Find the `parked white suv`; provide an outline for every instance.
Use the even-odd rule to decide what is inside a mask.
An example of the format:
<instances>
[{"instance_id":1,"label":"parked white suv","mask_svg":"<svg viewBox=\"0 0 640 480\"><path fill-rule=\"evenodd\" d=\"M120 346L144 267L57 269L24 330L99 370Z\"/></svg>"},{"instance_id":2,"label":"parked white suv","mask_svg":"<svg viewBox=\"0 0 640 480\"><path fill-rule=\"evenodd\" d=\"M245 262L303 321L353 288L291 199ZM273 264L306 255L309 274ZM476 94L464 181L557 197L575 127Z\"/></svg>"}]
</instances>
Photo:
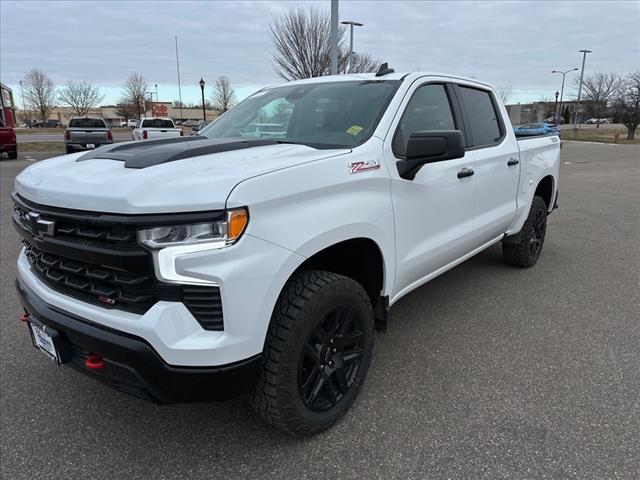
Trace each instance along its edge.
<instances>
[{"instance_id":1,"label":"parked white suv","mask_svg":"<svg viewBox=\"0 0 640 480\"><path fill-rule=\"evenodd\" d=\"M547 215L553 210L557 197L560 139L554 135L517 140L499 97L491 86L469 78L431 73L396 74L384 65L378 73L315 78L264 89L249 97L203 130L200 136L106 146L90 152L41 161L24 170L15 180L15 226L26 242L18 260L18 288L34 345L60 364L68 364L122 391L161 402L223 399L250 392L252 405L263 419L285 432L298 435L316 433L330 426L349 408L364 381L371 358L375 330L386 330L389 308L404 295L495 243L501 242L506 262L519 267L532 267L539 258L545 240ZM280 136L269 130L267 138L242 138L242 130L257 122L283 125Z\"/></svg>"}]
</instances>

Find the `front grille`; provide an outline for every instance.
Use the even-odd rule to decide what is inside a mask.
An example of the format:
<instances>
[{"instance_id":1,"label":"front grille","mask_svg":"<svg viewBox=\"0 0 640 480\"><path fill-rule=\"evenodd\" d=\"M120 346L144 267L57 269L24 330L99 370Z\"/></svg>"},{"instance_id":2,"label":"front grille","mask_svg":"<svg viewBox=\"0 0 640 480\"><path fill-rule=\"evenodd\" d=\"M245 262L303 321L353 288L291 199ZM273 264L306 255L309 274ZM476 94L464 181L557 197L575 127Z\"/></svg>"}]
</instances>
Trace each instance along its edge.
<instances>
[{"instance_id":1,"label":"front grille","mask_svg":"<svg viewBox=\"0 0 640 480\"><path fill-rule=\"evenodd\" d=\"M151 254L136 242L136 224L131 222L131 216L119 224L114 215L109 215L110 221L96 221L93 215L75 211L55 212L38 208L34 204L27 205L14 195L17 201L13 221L25 244L25 252L34 273L49 287L66 295L107 308L114 308L142 315L158 301L182 302L205 330L223 330L223 318L220 288L213 286L196 286L172 284L158 281L155 275ZM49 229L43 236L38 228Z\"/></svg>"},{"instance_id":2,"label":"front grille","mask_svg":"<svg viewBox=\"0 0 640 480\"><path fill-rule=\"evenodd\" d=\"M177 286L167 284L164 292L160 292L162 284L158 285L150 275L140 274L132 274L101 266L75 261L56 255L43 252L26 242L26 254L32 266L33 271L50 287L65 294L104 306L110 306L137 313L144 313L155 303L159 300L159 294L165 299L176 301L180 300L179 292L173 292Z\"/></svg>"}]
</instances>

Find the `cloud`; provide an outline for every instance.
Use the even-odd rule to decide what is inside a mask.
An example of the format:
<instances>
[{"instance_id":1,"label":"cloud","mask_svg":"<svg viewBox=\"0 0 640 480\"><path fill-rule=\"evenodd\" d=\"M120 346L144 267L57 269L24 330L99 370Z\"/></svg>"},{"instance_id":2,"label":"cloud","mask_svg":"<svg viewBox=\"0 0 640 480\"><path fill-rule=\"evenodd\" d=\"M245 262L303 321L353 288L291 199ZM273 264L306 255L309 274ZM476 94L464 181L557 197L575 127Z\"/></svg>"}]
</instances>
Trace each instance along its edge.
<instances>
[{"instance_id":1,"label":"cloud","mask_svg":"<svg viewBox=\"0 0 640 480\"><path fill-rule=\"evenodd\" d=\"M141 72L151 82L174 88L176 81L174 34L179 36L181 76L188 95L201 76L212 82L220 74L228 75L233 84L247 88L279 82L271 67L270 20L293 6L308 7L310 2L93 2L1 2L0 67L3 82L15 85L31 67L43 68L58 85L68 80L87 80L113 91L133 72ZM467 75L498 85L511 85L517 91L556 91L561 80L549 72L554 69L567 69L581 64L579 49L588 48L594 51L588 58L587 71L605 70L630 71L640 68L640 41L637 33L640 4L636 2L544 2L463 2L406 1L372 2L341 0L340 19L353 19L365 23L355 32L355 49L389 62L397 71L426 70ZM329 0L312 4L317 8L329 10Z\"/></svg>"}]
</instances>

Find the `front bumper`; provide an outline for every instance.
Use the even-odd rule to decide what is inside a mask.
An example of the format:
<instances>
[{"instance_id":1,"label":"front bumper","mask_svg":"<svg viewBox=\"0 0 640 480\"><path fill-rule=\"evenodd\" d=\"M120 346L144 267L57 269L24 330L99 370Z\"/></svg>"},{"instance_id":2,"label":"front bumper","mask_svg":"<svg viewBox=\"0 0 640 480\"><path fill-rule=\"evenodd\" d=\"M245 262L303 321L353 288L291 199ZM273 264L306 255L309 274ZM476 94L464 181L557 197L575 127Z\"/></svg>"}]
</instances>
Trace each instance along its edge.
<instances>
[{"instance_id":1,"label":"front bumper","mask_svg":"<svg viewBox=\"0 0 640 480\"><path fill-rule=\"evenodd\" d=\"M17 143L7 143L5 144L0 144L0 152L9 152L16 151L17 149Z\"/></svg>"},{"instance_id":2,"label":"front bumper","mask_svg":"<svg viewBox=\"0 0 640 480\"><path fill-rule=\"evenodd\" d=\"M177 271L182 275L215 282L220 288L225 321L223 331L205 331L182 302L159 301L142 315L113 308L103 307L71 297L53 289L41 281L32 270L23 249L18 258L18 277L21 283L32 291L44 302L73 316L89 319L96 325L140 338L149 344L166 364L188 367L204 367L221 366L243 361L262 352L266 333L277 297L290 275L301 262L302 257L278 246L245 234L237 244L221 249L187 255L176 262Z\"/></svg>"},{"instance_id":3,"label":"front bumper","mask_svg":"<svg viewBox=\"0 0 640 480\"><path fill-rule=\"evenodd\" d=\"M232 364L213 367L180 367L167 364L149 344L141 338L98 325L90 320L70 314L44 302L23 282L17 280L16 285L22 304L33 320L43 324L57 332L55 341L61 363L66 364L120 391L160 403L186 402L216 400L226 400L249 392L254 384L258 374L260 354ZM92 354L100 355L104 361L104 367L98 370L87 369L84 362Z\"/></svg>"},{"instance_id":4,"label":"front bumper","mask_svg":"<svg viewBox=\"0 0 640 480\"><path fill-rule=\"evenodd\" d=\"M94 147L88 147L86 143L80 143L66 142L65 145L67 148L71 148L74 150L79 151L94 150L94 149L104 145L108 145L114 143L113 141L101 141L97 143L93 143Z\"/></svg>"}]
</instances>

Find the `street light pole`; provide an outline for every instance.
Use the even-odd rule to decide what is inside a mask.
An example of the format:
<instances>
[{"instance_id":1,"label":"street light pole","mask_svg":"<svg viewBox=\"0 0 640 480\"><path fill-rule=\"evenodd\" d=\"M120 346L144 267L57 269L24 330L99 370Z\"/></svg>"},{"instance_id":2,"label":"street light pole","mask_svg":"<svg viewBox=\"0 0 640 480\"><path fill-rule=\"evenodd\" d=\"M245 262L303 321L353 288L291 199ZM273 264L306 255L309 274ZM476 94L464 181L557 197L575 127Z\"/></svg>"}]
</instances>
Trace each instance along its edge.
<instances>
[{"instance_id":1,"label":"street light pole","mask_svg":"<svg viewBox=\"0 0 640 480\"><path fill-rule=\"evenodd\" d=\"M341 24L350 25L350 47L348 61L348 71L346 64L344 73L351 72L353 64L354 56L353 44L354 26L363 26L363 24L358 22L352 21L342 21Z\"/></svg>"},{"instance_id":2,"label":"street light pole","mask_svg":"<svg viewBox=\"0 0 640 480\"><path fill-rule=\"evenodd\" d=\"M159 102L158 93L158 86L159 85L155 84L155 88L156 102Z\"/></svg>"},{"instance_id":3,"label":"street light pole","mask_svg":"<svg viewBox=\"0 0 640 480\"><path fill-rule=\"evenodd\" d=\"M23 107L23 118L26 119L27 117L26 111L24 94L23 87L23 82L21 79L19 82L21 91L21 95ZM26 120L25 123L27 123ZM30 125L27 126L30 127Z\"/></svg>"},{"instance_id":4,"label":"street light pole","mask_svg":"<svg viewBox=\"0 0 640 480\"><path fill-rule=\"evenodd\" d=\"M206 121L206 117L205 104L204 95L205 81L201 78L199 83L201 90L202 100L202 104L203 120Z\"/></svg>"},{"instance_id":5,"label":"street light pole","mask_svg":"<svg viewBox=\"0 0 640 480\"><path fill-rule=\"evenodd\" d=\"M558 123L558 117L557 106L559 93L557 90L555 93L554 113L554 122L557 123Z\"/></svg>"},{"instance_id":6,"label":"street light pole","mask_svg":"<svg viewBox=\"0 0 640 480\"><path fill-rule=\"evenodd\" d=\"M560 95L560 100L559 111L560 115L562 114L563 94L564 85L565 81L565 77L567 73L578 70L577 66L576 68L570 69L566 71L557 71L555 70L550 73L558 73L562 74L562 83Z\"/></svg>"},{"instance_id":7,"label":"street light pole","mask_svg":"<svg viewBox=\"0 0 640 480\"><path fill-rule=\"evenodd\" d=\"M338 0L331 0L330 29L330 74L335 76L338 72Z\"/></svg>"},{"instance_id":8,"label":"street light pole","mask_svg":"<svg viewBox=\"0 0 640 480\"><path fill-rule=\"evenodd\" d=\"M579 52L583 54L582 67L581 71L578 96L577 95L578 110L574 118L574 128L578 128L578 117L581 113L582 108L580 103L581 97L581 92L583 83L583 79L586 57L587 53L592 53L592 51L585 49L579 50Z\"/></svg>"}]
</instances>

